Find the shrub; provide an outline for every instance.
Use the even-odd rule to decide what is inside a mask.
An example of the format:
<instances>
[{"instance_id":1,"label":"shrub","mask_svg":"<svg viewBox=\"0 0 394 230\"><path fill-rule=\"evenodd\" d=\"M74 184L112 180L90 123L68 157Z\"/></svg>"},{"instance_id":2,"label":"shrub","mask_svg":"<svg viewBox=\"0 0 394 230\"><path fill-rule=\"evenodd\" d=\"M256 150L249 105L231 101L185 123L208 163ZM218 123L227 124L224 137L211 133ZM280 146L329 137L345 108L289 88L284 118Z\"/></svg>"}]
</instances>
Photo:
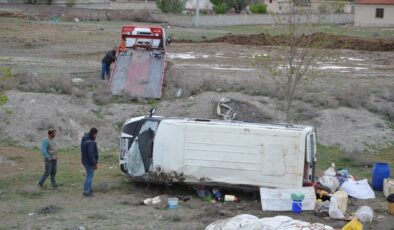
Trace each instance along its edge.
<instances>
[{"instance_id":1,"label":"shrub","mask_svg":"<svg viewBox=\"0 0 394 230\"><path fill-rule=\"evenodd\" d=\"M184 10L186 2L186 0L157 0L156 3L157 6L162 12L167 13L180 13Z\"/></svg>"},{"instance_id":2,"label":"shrub","mask_svg":"<svg viewBox=\"0 0 394 230\"><path fill-rule=\"evenodd\" d=\"M220 7L218 6L223 5L219 8L224 8L223 4L226 4L228 8L227 10L231 8L235 8L234 9L237 14L241 13L241 11L247 7L250 2L250 0L210 0L210 1L214 6L214 10L215 12L215 7Z\"/></svg>"},{"instance_id":3,"label":"shrub","mask_svg":"<svg viewBox=\"0 0 394 230\"><path fill-rule=\"evenodd\" d=\"M66 0L65 3L66 6L69 7L73 7L75 4L75 0Z\"/></svg>"},{"instance_id":4,"label":"shrub","mask_svg":"<svg viewBox=\"0 0 394 230\"><path fill-rule=\"evenodd\" d=\"M37 0L25 0L24 3L27 4L37 4Z\"/></svg>"},{"instance_id":5,"label":"shrub","mask_svg":"<svg viewBox=\"0 0 394 230\"><path fill-rule=\"evenodd\" d=\"M219 3L218 5L214 5L213 9L215 14L224 14L228 12L229 8L228 4L223 2L224 3Z\"/></svg>"},{"instance_id":6,"label":"shrub","mask_svg":"<svg viewBox=\"0 0 394 230\"><path fill-rule=\"evenodd\" d=\"M251 4L250 7L250 11L255 14L266 14L267 12L267 6L265 4L261 3L254 3L256 4Z\"/></svg>"},{"instance_id":7,"label":"shrub","mask_svg":"<svg viewBox=\"0 0 394 230\"><path fill-rule=\"evenodd\" d=\"M8 102L8 98L7 95L1 92L0 93L0 106L1 106L7 103Z\"/></svg>"}]
</instances>

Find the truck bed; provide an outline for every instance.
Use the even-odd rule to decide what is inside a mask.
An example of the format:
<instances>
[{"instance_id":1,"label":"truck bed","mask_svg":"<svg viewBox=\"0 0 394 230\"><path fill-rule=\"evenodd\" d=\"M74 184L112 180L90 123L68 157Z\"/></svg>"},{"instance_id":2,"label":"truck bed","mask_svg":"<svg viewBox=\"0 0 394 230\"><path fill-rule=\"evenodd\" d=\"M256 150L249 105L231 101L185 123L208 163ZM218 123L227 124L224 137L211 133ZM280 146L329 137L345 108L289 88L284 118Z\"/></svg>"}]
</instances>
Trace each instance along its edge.
<instances>
[{"instance_id":1,"label":"truck bed","mask_svg":"<svg viewBox=\"0 0 394 230\"><path fill-rule=\"evenodd\" d=\"M121 52L120 51L117 57L111 79L111 91L113 95L124 95L141 98L161 98L162 92L162 86L164 77L165 61L165 53L156 50L152 51L149 51L145 49L129 49L129 50Z\"/></svg>"}]
</instances>

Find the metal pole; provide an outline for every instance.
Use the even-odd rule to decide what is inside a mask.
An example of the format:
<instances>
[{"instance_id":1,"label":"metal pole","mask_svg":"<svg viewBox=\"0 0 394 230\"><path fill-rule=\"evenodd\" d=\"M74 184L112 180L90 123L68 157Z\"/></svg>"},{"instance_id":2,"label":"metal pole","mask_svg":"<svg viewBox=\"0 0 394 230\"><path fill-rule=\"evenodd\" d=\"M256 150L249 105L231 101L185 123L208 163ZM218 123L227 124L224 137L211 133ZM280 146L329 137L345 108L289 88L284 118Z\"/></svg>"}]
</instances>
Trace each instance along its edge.
<instances>
[{"instance_id":1,"label":"metal pole","mask_svg":"<svg viewBox=\"0 0 394 230\"><path fill-rule=\"evenodd\" d=\"M199 0L196 0L196 5L195 20L195 27L199 27L199 11L200 11L199 7L200 3L199 5Z\"/></svg>"}]
</instances>

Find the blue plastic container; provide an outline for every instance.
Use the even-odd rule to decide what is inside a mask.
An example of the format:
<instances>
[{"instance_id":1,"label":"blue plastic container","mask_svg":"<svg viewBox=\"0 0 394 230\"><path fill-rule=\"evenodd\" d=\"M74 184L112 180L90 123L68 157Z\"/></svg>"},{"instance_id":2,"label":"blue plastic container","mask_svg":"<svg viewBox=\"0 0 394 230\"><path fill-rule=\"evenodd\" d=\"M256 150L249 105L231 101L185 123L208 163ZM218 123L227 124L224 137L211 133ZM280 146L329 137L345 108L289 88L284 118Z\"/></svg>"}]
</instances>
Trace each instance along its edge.
<instances>
[{"instance_id":1,"label":"blue plastic container","mask_svg":"<svg viewBox=\"0 0 394 230\"><path fill-rule=\"evenodd\" d=\"M390 177L390 169L388 164L383 162L376 162L374 165L372 173L372 188L376 191L383 191L383 180Z\"/></svg>"},{"instance_id":2,"label":"blue plastic container","mask_svg":"<svg viewBox=\"0 0 394 230\"><path fill-rule=\"evenodd\" d=\"M297 200L293 200L292 205L292 212L296 214L300 214L302 210L302 201Z\"/></svg>"},{"instance_id":3,"label":"blue plastic container","mask_svg":"<svg viewBox=\"0 0 394 230\"><path fill-rule=\"evenodd\" d=\"M171 209L176 209L178 207L178 203L179 199L177 198L168 198L168 208Z\"/></svg>"}]
</instances>

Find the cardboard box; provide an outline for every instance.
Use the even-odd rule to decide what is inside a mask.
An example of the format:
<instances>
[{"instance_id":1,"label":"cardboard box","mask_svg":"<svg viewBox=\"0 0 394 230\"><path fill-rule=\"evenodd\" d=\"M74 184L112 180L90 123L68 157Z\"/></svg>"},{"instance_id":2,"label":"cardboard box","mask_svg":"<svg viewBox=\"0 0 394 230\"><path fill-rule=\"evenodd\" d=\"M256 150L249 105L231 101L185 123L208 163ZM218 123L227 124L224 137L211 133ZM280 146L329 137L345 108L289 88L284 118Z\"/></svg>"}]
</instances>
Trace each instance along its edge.
<instances>
[{"instance_id":1,"label":"cardboard box","mask_svg":"<svg viewBox=\"0 0 394 230\"><path fill-rule=\"evenodd\" d=\"M394 193L394 179L387 178L385 179L384 180L383 187L383 191L385 196L388 197L389 195Z\"/></svg>"}]
</instances>

